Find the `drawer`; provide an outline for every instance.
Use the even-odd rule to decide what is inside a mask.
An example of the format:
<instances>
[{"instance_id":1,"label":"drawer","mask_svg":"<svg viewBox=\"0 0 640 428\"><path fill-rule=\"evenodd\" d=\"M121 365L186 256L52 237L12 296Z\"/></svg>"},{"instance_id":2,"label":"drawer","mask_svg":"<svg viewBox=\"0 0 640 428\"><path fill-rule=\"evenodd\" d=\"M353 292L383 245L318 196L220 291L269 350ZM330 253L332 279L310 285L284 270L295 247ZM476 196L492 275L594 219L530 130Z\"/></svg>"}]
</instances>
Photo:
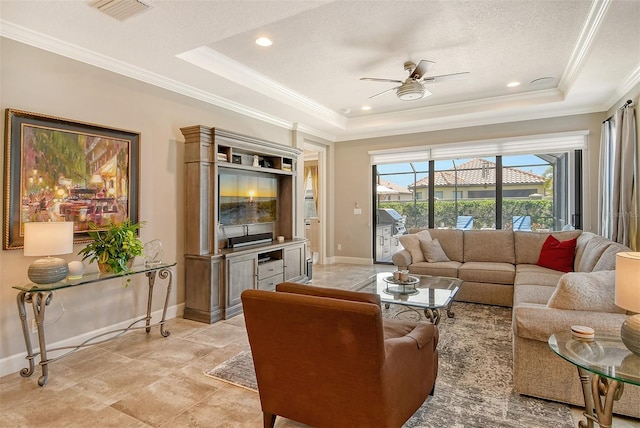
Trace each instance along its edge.
<instances>
[{"instance_id":1,"label":"drawer","mask_svg":"<svg viewBox=\"0 0 640 428\"><path fill-rule=\"evenodd\" d=\"M281 271L281 273L275 275L258 281L257 286L258 289L263 290L274 291L277 284L284 282L284 275Z\"/></svg>"},{"instance_id":2,"label":"drawer","mask_svg":"<svg viewBox=\"0 0 640 428\"><path fill-rule=\"evenodd\" d=\"M268 278L277 274L283 273L284 269L284 265L283 260L275 260L262 263L258 263L258 281Z\"/></svg>"}]
</instances>

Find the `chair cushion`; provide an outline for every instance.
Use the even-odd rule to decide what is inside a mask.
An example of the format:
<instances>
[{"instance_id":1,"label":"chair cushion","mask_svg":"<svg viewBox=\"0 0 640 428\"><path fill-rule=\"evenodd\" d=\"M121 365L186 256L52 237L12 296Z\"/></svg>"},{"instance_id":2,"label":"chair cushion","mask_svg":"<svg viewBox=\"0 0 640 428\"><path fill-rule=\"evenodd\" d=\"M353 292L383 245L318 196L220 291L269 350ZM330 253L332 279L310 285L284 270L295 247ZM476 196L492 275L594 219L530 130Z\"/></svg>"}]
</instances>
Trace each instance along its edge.
<instances>
[{"instance_id":1,"label":"chair cushion","mask_svg":"<svg viewBox=\"0 0 640 428\"><path fill-rule=\"evenodd\" d=\"M573 265L577 238L570 239L562 242L552 235L549 235L543 245L537 263L540 266L564 272L569 272L573 270Z\"/></svg>"},{"instance_id":2,"label":"chair cushion","mask_svg":"<svg viewBox=\"0 0 640 428\"><path fill-rule=\"evenodd\" d=\"M564 273L559 271L532 264L516 265L516 275L514 285L518 286L523 285L537 285L544 286L555 289L559 280Z\"/></svg>"},{"instance_id":3,"label":"chair cushion","mask_svg":"<svg viewBox=\"0 0 640 428\"><path fill-rule=\"evenodd\" d=\"M561 241L576 238L583 233L579 230L574 230L572 231L560 231L551 233L547 232L514 231L515 255L517 264L536 264L539 257L543 245L548 236L552 235Z\"/></svg>"},{"instance_id":4,"label":"chair cushion","mask_svg":"<svg viewBox=\"0 0 640 428\"><path fill-rule=\"evenodd\" d=\"M509 230L470 230L464 232L464 262L490 262L515 263L515 255L513 231Z\"/></svg>"},{"instance_id":5,"label":"chair cushion","mask_svg":"<svg viewBox=\"0 0 640 428\"><path fill-rule=\"evenodd\" d=\"M524 304L537 304L546 305L555 291L556 288L542 285L522 285L516 287L514 291L514 307Z\"/></svg>"},{"instance_id":6,"label":"chair cushion","mask_svg":"<svg viewBox=\"0 0 640 428\"><path fill-rule=\"evenodd\" d=\"M427 262L431 263L436 262L449 262L450 260L445 253L437 239L429 241L424 240L420 239L420 247Z\"/></svg>"},{"instance_id":7,"label":"chair cushion","mask_svg":"<svg viewBox=\"0 0 640 428\"><path fill-rule=\"evenodd\" d=\"M452 261L462 262L464 260L463 243L463 236L464 232L462 230L450 229L429 229L432 239L438 239L440 244L448 258Z\"/></svg>"},{"instance_id":8,"label":"chair cushion","mask_svg":"<svg viewBox=\"0 0 640 428\"><path fill-rule=\"evenodd\" d=\"M575 272L591 272L594 268L605 251L613 242L601 236L594 236L588 240L584 246L579 260L575 267Z\"/></svg>"},{"instance_id":9,"label":"chair cushion","mask_svg":"<svg viewBox=\"0 0 640 428\"><path fill-rule=\"evenodd\" d=\"M420 247L420 239L431 241L431 236L428 230L423 230L416 233L412 233L405 235L400 236L399 240L401 245L410 253L412 259L412 263L422 262L425 261L423 253Z\"/></svg>"},{"instance_id":10,"label":"chair cushion","mask_svg":"<svg viewBox=\"0 0 640 428\"><path fill-rule=\"evenodd\" d=\"M547 306L551 308L573 310L618 313L625 313L625 310L615 305L615 271L601 271L588 273L578 272L568 273L562 276L555 291L549 300Z\"/></svg>"},{"instance_id":11,"label":"chair cushion","mask_svg":"<svg viewBox=\"0 0 640 428\"><path fill-rule=\"evenodd\" d=\"M483 283L506 284L511 285L514 283L515 275L515 265L508 263L484 262L468 262L459 267L458 274L458 278L467 281Z\"/></svg>"},{"instance_id":12,"label":"chair cushion","mask_svg":"<svg viewBox=\"0 0 640 428\"><path fill-rule=\"evenodd\" d=\"M616 264L616 253L621 252L632 251L629 247L619 243L613 242L606 249L602 254L596 263L592 270L593 272L597 271L610 270L615 270Z\"/></svg>"},{"instance_id":13,"label":"chair cushion","mask_svg":"<svg viewBox=\"0 0 640 428\"><path fill-rule=\"evenodd\" d=\"M421 275L428 275L458 278L458 270L462 263L455 261L450 261L448 262L438 262L432 263L426 262L422 262L410 265L409 268L410 273Z\"/></svg>"}]
</instances>

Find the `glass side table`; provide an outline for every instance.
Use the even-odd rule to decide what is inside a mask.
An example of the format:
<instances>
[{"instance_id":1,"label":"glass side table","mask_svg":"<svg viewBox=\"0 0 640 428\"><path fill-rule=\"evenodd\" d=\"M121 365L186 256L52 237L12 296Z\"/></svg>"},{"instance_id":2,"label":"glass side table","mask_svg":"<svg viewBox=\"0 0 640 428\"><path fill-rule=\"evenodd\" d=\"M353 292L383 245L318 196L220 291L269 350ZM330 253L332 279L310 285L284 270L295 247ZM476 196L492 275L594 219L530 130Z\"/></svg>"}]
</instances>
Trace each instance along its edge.
<instances>
[{"instance_id":1,"label":"glass side table","mask_svg":"<svg viewBox=\"0 0 640 428\"><path fill-rule=\"evenodd\" d=\"M27 352L28 368L23 368L20 372L21 377L30 377L35 371L35 358L39 355L42 374L37 381L40 386L44 386L48 379L48 368L50 363L63 358L86 346L93 345L114 339L133 329L144 328L148 334L153 326L159 326L162 337L167 337L171 334L165 327L167 310L173 279L172 267L176 266L176 262L157 264L153 267L143 266L133 266L128 272L119 274L98 272L86 274L79 278L65 280L50 284L36 284L30 283L11 287L19 291L17 297L18 313L20 318ZM105 332L88 339L77 345L49 348L46 339L44 325L46 308L52 299L54 291L65 289L89 286L91 284L117 278L127 278L128 275L144 274L148 279L147 311L145 316L135 320L125 328ZM151 306L153 298L153 293L156 277L166 281L166 290L161 320L157 323L152 324ZM39 349L36 353L33 348L27 323L26 303L32 304L37 329ZM48 353L63 350L70 350L55 358L49 358Z\"/></svg>"},{"instance_id":2,"label":"glass side table","mask_svg":"<svg viewBox=\"0 0 640 428\"><path fill-rule=\"evenodd\" d=\"M582 387L585 405L584 415L587 419L579 422L579 428L593 428L595 423L604 428L611 427L614 401L619 400L623 393L625 383L640 385L640 358L627 349L621 340L619 331L596 331L594 340L580 339L573 337L570 331L565 331L551 335L548 341L550 348L558 355L577 367Z\"/></svg>"}]
</instances>

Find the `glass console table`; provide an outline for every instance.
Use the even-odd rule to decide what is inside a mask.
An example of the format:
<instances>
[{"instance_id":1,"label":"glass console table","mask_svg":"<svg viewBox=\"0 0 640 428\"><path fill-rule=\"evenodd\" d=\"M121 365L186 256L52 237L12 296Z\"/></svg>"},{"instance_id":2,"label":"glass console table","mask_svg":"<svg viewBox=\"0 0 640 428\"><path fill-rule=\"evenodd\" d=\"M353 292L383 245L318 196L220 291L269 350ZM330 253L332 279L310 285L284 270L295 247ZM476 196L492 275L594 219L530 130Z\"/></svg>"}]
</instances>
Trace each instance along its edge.
<instances>
[{"instance_id":1,"label":"glass console table","mask_svg":"<svg viewBox=\"0 0 640 428\"><path fill-rule=\"evenodd\" d=\"M635 355L625 347L621 340L619 331L596 331L594 340L579 339L573 336L569 330L551 335L548 341L549 345L554 352L577 367L582 387L585 404L585 413L586 421L579 421L579 428L593 428L595 423L604 428L611 427L614 401L619 400L624 390L624 383L640 385L640 357Z\"/></svg>"},{"instance_id":2,"label":"glass console table","mask_svg":"<svg viewBox=\"0 0 640 428\"><path fill-rule=\"evenodd\" d=\"M131 330L145 328L147 333L155 326L160 326L160 332L163 337L168 337L170 333L165 327L167 307L173 280L173 275L171 268L177 264L173 263L165 263L151 267L145 267L144 265L134 266L126 274L100 273L88 273L77 279L68 279L52 284L35 284L31 283L12 287L18 290L17 302L26 348L29 367L21 370L20 375L27 378L33 374L35 367L35 359L39 354L42 374L38 380L39 386L44 386L48 378L48 365L71 354L84 347L114 339ZM44 324L46 306L52 301L54 291L69 288L85 286L93 283L130 276L143 273L148 277L148 295L146 316L133 321L128 327L103 333L88 339L78 345L60 347L48 349L45 335ZM157 323L151 325L151 309L154 285L156 277L166 280L166 292L161 320ZM26 304L31 303L33 308L39 343L39 352L34 352L31 341L27 320ZM70 350L57 357L49 359L47 353L60 350ZM107 339L95 340L107 336ZM144 325L137 326L143 321Z\"/></svg>"}]
</instances>

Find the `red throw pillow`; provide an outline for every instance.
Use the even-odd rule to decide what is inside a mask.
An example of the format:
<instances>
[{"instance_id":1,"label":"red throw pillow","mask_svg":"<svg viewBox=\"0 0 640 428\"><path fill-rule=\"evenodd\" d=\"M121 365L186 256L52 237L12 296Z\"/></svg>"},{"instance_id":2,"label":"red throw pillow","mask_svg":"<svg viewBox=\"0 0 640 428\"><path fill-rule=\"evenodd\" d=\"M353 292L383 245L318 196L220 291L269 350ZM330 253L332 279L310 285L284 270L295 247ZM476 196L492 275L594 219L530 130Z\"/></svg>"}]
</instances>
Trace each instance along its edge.
<instances>
[{"instance_id":1,"label":"red throw pillow","mask_svg":"<svg viewBox=\"0 0 640 428\"><path fill-rule=\"evenodd\" d=\"M552 235L549 235L543 244L537 265L548 268L564 272L569 272L573 271L573 265L577 238L563 241L560 241Z\"/></svg>"}]
</instances>

